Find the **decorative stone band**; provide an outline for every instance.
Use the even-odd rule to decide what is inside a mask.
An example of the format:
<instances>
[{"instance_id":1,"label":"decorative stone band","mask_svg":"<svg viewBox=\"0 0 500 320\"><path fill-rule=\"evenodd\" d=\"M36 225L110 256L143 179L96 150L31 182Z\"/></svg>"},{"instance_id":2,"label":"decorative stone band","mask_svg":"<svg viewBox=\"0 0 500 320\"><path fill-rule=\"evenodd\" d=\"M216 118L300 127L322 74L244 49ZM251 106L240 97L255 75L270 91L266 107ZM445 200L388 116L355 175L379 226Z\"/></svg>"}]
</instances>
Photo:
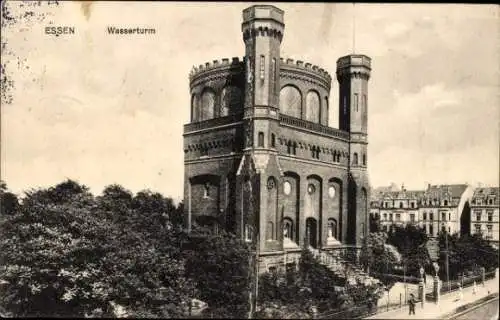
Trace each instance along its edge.
<instances>
[{"instance_id":1,"label":"decorative stone band","mask_svg":"<svg viewBox=\"0 0 500 320\"><path fill-rule=\"evenodd\" d=\"M197 67L193 67L189 76L191 88L201 83L216 80L223 79L233 75L242 75L245 71L245 57L241 59L237 57L233 57L231 61L227 58L216 60L202 64ZM327 90L330 90L332 77L329 73L322 68L312 64L298 60L280 58L280 77L284 77L313 83L321 86Z\"/></svg>"},{"instance_id":2,"label":"decorative stone band","mask_svg":"<svg viewBox=\"0 0 500 320\"><path fill-rule=\"evenodd\" d=\"M244 70L244 66L245 58L241 59L237 57L233 57L231 61L227 58L224 58L220 60L213 60L213 62L206 62L205 64L201 64L197 67L194 65L189 75L191 86L195 86L198 79L203 76L203 81L210 80L205 78L216 77L214 78L225 77L231 73L240 73Z\"/></svg>"},{"instance_id":3,"label":"decorative stone band","mask_svg":"<svg viewBox=\"0 0 500 320\"><path fill-rule=\"evenodd\" d=\"M283 31L275 28L272 28L260 26L256 28L254 28L248 27L243 33L243 40L245 41L252 38L256 38L258 36L264 36L276 38L281 43L283 36Z\"/></svg>"}]
</instances>

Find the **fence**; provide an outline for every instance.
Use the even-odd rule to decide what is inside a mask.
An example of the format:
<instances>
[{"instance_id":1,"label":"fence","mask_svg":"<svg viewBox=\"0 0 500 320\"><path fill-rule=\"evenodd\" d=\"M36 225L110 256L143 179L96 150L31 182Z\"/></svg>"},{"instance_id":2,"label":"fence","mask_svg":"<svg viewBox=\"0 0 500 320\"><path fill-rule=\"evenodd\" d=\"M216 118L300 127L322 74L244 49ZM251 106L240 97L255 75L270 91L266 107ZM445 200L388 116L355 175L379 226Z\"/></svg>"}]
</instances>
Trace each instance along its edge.
<instances>
[{"instance_id":1,"label":"fence","mask_svg":"<svg viewBox=\"0 0 500 320\"><path fill-rule=\"evenodd\" d=\"M440 288L440 293L442 294L450 292L455 292L461 287L463 288L468 287L474 284L475 281L478 285L482 283L482 275L472 276L468 277L464 276L463 278L455 280L450 280L449 282L443 281ZM495 271L485 272L485 280L487 280L495 278ZM433 292L426 294L426 300L434 301L435 299Z\"/></svg>"},{"instance_id":2,"label":"fence","mask_svg":"<svg viewBox=\"0 0 500 320\"><path fill-rule=\"evenodd\" d=\"M405 276L394 274L385 274L373 272L370 273L371 276L381 280L381 281L392 280L399 282L417 284L420 282L420 279L416 277L410 276Z\"/></svg>"}]
</instances>

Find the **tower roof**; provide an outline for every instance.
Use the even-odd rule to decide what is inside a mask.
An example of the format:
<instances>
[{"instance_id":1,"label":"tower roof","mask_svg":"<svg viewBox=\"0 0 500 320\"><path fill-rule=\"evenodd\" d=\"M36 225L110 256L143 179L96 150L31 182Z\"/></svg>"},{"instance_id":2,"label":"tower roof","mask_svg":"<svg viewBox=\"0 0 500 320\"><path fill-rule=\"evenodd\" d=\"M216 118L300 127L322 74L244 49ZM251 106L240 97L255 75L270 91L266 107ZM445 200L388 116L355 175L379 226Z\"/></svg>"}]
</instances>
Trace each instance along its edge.
<instances>
[{"instance_id":1,"label":"tower roof","mask_svg":"<svg viewBox=\"0 0 500 320\"><path fill-rule=\"evenodd\" d=\"M284 24L284 11L272 5L254 5L243 10L243 24L253 21L260 20L272 20L280 24Z\"/></svg>"}]
</instances>

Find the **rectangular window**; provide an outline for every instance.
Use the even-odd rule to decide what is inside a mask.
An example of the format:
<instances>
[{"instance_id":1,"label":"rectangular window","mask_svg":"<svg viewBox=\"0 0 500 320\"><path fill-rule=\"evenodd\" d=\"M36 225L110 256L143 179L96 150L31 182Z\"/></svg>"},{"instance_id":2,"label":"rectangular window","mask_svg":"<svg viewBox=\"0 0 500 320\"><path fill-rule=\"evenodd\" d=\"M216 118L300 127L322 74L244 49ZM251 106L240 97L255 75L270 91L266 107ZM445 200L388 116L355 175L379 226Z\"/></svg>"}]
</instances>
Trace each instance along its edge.
<instances>
[{"instance_id":1,"label":"rectangular window","mask_svg":"<svg viewBox=\"0 0 500 320\"><path fill-rule=\"evenodd\" d=\"M480 233L481 231L481 226L482 225L478 224L473 225L475 226L475 231L476 233Z\"/></svg>"},{"instance_id":2,"label":"rectangular window","mask_svg":"<svg viewBox=\"0 0 500 320\"><path fill-rule=\"evenodd\" d=\"M387 220L387 215L385 212L383 215L383 220Z\"/></svg>"},{"instance_id":3,"label":"rectangular window","mask_svg":"<svg viewBox=\"0 0 500 320\"><path fill-rule=\"evenodd\" d=\"M362 99L362 112L366 113L367 111L367 98L366 94L363 94Z\"/></svg>"},{"instance_id":4,"label":"rectangular window","mask_svg":"<svg viewBox=\"0 0 500 320\"><path fill-rule=\"evenodd\" d=\"M451 213L449 213L448 216L448 220L451 221Z\"/></svg>"},{"instance_id":5,"label":"rectangular window","mask_svg":"<svg viewBox=\"0 0 500 320\"><path fill-rule=\"evenodd\" d=\"M487 225L487 237L488 239L492 239L493 235L492 230L493 226L491 225Z\"/></svg>"},{"instance_id":6,"label":"rectangular window","mask_svg":"<svg viewBox=\"0 0 500 320\"><path fill-rule=\"evenodd\" d=\"M260 79L263 80L265 79L265 56L263 55L261 55L260 64Z\"/></svg>"},{"instance_id":7,"label":"rectangular window","mask_svg":"<svg viewBox=\"0 0 500 320\"><path fill-rule=\"evenodd\" d=\"M492 211L488 211L487 213L488 217L488 222L492 222L493 220L493 213Z\"/></svg>"},{"instance_id":8,"label":"rectangular window","mask_svg":"<svg viewBox=\"0 0 500 320\"><path fill-rule=\"evenodd\" d=\"M271 147L273 147L274 149L275 145L275 134L271 134Z\"/></svg>"},{"instance_id":9,"label":"rectangular window","mask_svg":"<svg viewBox=\"0 0 500 320\"><path fill-rule=\"evenodd\" d=\"M401 216L398 212L398 214L396 214L396 221L401 221Z\"/></svg>"},{"instance_id":10,"label":"rectangular window","mask_svg":"<svg viewBox=\"0 0 500 320\"><path fill-rule=\"evenodd\" d=\"M429 220L433 221L433 214L431 211L429 214Z\"/></svg>"},{"instance_id":11,"label":"rectangular window","mask_svg":"<svg viewBox=\"0 0 500 320\"><path fill-rule=\"evenodd\" d=\"M248 242L252 242L253 238L253 234L252 234L250 225L246 224L245 227L245 241Z\"/></svg>"},{"instance_id":12,"label":"rectangular window","mask_svg":"<svg viewBox=\"0 0 500 320\"><path fill-rule=\"evenodd\" d=\"M481 213L479 212L480 213L476 213L476 220L479 221L481 220Z\"/></svg>"},{"instance_id":13,"label":"rectangular window","mask_svg":"<svg viewBox=\"0 0 500 320\"><path fill-rule=\"evenodd\" d=\"M259 132L258 135L258 147L264 147L264 134L263 132Z\"/></svg>"},{"instance_id":14,"label":"rectangular window","mask_svg":"<svg viewBox=\"0 0 500 320\"><path fill-rule=\"evenodd\" d=\"M410 220L411 222L415 222L415 215L414 214L410 214Z\"/></svg>"},{"instance_id":15,"label":"rectangular window","mask_svg":"<svg viewBox=\"0 0 500 320\"><path fill-rule=\"evenodd\" d=\"M427 214L425 211L423 214L423 220L426 220L427 218Z\"/></svg>"},{"instance_id":16,"label":"rectangular window","mask_svg":"<svg viewBox=\"0 0 500 320\"><path fill-rule=\"evenodd\" d=\"M433 229L433 225L431 225L433 224L429 225L429 233L432 237L434 234Z\"/></svg>"},{"instance_id":17,"label":"rectangular window","mask_svg":"<svg viewBox=\"0 0 500 320\"><path fill-rule=\"evenodd\" d=\"M356 92L354 95L354 108L356 112L359 111L359 105L358 107L359 101L358 95Z\"/></svg>"},{"instance_id":18,"label":"rectangular window","mask_svg":"<svg viewBox=\"0 0 500 320\"><path fill-rule=\"evenodd\" d=\"M443 212L441 215L442 221L446 221L446 213Z\"/></svg>"},{"instance_id":19,"label":"rectangular window","mask_svg":"<svg viewBox=\"0 0 500 320\"><path fill-rule=\"evenodd\" d=\"M393 221L393 214L389 214L389 220L392 221Z\"/></svg>"},{"instance_id":20,"label":"rectangular window","mask_svg":"<svg viewBox=\"0 0 500 320\"><path fill-rule=\"evenodd\" d=\"M274 57L272 60L272 72L271 77L272 81L271 85L272 91L273 96L274 94L274 93L278 91L278 90L275 89L277 85L276 81L275 83L276 75L276 60Z\"/></svg>"}]
</instances>

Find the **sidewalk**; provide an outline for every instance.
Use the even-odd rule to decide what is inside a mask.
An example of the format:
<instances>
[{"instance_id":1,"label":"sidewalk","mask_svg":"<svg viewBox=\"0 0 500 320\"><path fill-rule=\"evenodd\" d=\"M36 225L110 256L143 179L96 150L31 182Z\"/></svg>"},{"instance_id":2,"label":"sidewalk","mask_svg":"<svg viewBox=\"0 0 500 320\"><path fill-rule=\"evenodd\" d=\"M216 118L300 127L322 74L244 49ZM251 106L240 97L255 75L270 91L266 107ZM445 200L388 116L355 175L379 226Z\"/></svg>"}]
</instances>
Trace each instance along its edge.
<instances>
[{"instance_id":1,"label":"sidewalk","mask_svg":"<svg viewBox=\"0 0 500 320\"><path fill-rule=\"evenodd\" d=\"M460 301L456 301L459 293L455 292L448 293L441 295L439 303L425 301L423 310L420 301L416 306L415 311L415 315L409 315L409 305L403 306L403 308L380 313L366 318L367 319L439 319L452 312L457 308L487 296L489 290L491 294L499 291L499 286L497 277L492 279L486 280L484 288L481 283L477 285L476 294L473 294L473 287L471 286L463 289L463 299Z\"/></svg>"}]
</instances>

